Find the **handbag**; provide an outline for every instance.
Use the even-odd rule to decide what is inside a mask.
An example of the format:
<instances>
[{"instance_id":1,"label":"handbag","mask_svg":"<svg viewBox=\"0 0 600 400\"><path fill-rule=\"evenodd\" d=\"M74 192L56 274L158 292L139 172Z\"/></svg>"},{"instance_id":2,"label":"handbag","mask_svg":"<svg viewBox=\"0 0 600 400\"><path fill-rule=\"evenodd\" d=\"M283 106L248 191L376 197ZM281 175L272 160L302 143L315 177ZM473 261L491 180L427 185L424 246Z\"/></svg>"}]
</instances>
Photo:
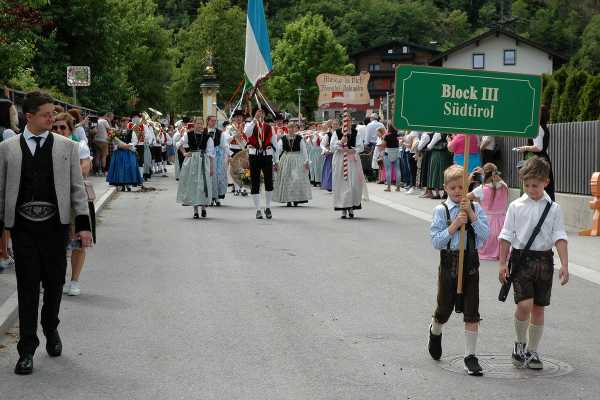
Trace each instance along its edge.
<instances>
[{"instance_id":1,"label":"handbag","mask_svg":"<svg viewBox=\"0 0 600 400\"><path fill-rule=\"evenodd\" d=\"M523 251L528 251L531 247L535 239L541 230L541 228L548 214L553 203L551 200L547 204L538 223L534 229ZM503 284L500 290L498 297L498 301L504 302L508 296L508 294L512 285L512 276L514 273L514 269L512 266L512 262L513 261L509 260L508 269L509 274L507 277L507 282Z\"/></svg>"},{"instance_id":2,"label":"handbag","mask_svg":"<svg viewBox=\"0 0 600 400\"><path fill-rule=\"evenodd\" d=\"M95 201L96 197L96 194L93 186L91 182L87 180L85 180L83 181L84 185L84 188L87 195L88 201L88 202L92 202Z\"/></svg>"}]
</instances>

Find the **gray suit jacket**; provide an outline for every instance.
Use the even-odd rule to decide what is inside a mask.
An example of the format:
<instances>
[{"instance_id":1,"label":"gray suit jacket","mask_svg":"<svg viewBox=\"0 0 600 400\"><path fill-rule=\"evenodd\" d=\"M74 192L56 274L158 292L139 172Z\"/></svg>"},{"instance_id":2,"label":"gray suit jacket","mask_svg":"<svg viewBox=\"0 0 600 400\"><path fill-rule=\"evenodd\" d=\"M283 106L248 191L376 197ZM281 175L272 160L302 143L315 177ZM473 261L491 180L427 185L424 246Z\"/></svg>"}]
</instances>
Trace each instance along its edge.
<instances>
[{"instance_id":1,"label":"gray suit jacket","mask_svg":"<svg viewBox=\"0 0 600 400\"><path fill-rule=\"evenodd\" d=\"M89 230L89 213L87 196L84 188L82 174L79 159L79 147L78 143L57 134L52 134L54 138L52 152L54 181L61 223L66 225L71 223L72 210L75 217L76 231ZM21 135L16 136L0 144L0 229L4 227L8 229L14 227L17 202L21 179L22 157L22 150L20 144Z\"/></svg>"}]
</instances>

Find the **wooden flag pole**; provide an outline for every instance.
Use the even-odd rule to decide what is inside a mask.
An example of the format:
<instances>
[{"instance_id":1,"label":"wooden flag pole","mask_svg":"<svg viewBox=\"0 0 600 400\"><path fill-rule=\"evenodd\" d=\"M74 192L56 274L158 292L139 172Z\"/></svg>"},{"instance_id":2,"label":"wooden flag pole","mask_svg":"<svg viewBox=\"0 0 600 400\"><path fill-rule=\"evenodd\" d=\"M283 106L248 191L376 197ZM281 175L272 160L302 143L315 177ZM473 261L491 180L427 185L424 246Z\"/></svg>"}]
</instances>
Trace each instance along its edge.
<instances>
[{"instance_id":1,"label":"wooden flag pole","mask_svg":"<svg viewBox=\"0 0 600 400\"><path fill-rule=\"evenodd\" d=\"M458 313L462 312L464 307L463 288L464 262L465 251L464 247L466 235L466 226L462 225L460 230L459 247L459 257L457 279L457 297L455 305L455 311ZM468 176L470 148L470 135L466 134L465 133L464 150L463 179L463 189L462 198L465 199L467 198L469 182L468 181Z\"/></svg>"}]
</instances>

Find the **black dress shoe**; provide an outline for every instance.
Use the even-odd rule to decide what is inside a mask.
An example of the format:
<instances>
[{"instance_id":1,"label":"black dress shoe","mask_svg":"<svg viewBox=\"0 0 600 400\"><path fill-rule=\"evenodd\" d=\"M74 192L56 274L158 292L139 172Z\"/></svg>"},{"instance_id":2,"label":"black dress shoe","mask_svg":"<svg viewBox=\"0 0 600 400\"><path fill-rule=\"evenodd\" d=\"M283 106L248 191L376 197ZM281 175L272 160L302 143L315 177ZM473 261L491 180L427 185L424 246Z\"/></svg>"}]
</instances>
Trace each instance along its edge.
<instances>
[{"instance_id":1,"label":"black dress shoe","mask_svg":"<svg viewBox=\"0 0 600 400\"><path fill-rule=\"evenodd\" d=\"M202 209L201 212L201 216L202 218L206 218L207 214L206 210L204 209Z\"/></svg>"},{"instance_id":2,"label":"black dress shoe","mask_svg":"<svg viewBox=\"0 0 600 400\"><path fill-rule=\"evenodd\" d=\"M200 218L198 213L196 213L198 212L194 213L193 218L194 219L199 219Z\"/></svg>"},{"instance_id":3,"label":"black dress shoe","mask_svg":"<svg viewBox=\"0 0 600 400\"><path fill-rule=\"evenodd\" d=\"M259 210L257 210L256 215L256 219L263 219L262 212Z\"/></svg>"},{"instance_id":4,"label":"black dress shoe","mask_svg":"<svg viewBox=\"0 0 600 400\"><path fill-rule=\"evenodd\" d=\"M32 374L33 370L33 354L24 354L24 355L20 357L16 365L14 370L15 374L20 375L28 375Z\"/></svg>"},{"instance_id":5,"label":"black dress shoe","mask_svg":"<svg viewBox=\"0 0 600 400\"><path fill-rule=\"evenodd\" d=\"M267 219L271 219L272 218L272 214L270 208L266 208L265 211L265 215Z\"/></svg>"},{"instance_id":6,"label":"black dress shoe","mask_svg":"<svg viewBox=\"0 0 600 400\"><path fill-rule=\"evenodd\" d=\"M50 357L56 357L61 356L62 352L62 342L57 330L45 336L47 337L46 348L47 352Z\"/></svg>"}]
</instances>

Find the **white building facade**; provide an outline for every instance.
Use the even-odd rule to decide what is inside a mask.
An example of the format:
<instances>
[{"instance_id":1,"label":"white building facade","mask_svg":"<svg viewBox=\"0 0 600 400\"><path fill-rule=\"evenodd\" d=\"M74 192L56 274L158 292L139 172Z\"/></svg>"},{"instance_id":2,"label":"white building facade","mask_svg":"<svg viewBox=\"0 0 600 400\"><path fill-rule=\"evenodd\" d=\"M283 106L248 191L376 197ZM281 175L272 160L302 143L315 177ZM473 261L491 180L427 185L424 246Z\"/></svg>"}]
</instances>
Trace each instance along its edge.
<instances>
[{"instance_id":1,"label":"white building facade","mask_svg":"<svg viewBox=\"0 0 600 400\"><path fill-rule=\"evenodd\" d=\"M517 35L512 32L497 29L485 33L458 46L432 59L429 64L449 68L519 73L534 75L550 74L567 60L564 57L544 48L540 45Z\"/></svg>"}]
</instances>

